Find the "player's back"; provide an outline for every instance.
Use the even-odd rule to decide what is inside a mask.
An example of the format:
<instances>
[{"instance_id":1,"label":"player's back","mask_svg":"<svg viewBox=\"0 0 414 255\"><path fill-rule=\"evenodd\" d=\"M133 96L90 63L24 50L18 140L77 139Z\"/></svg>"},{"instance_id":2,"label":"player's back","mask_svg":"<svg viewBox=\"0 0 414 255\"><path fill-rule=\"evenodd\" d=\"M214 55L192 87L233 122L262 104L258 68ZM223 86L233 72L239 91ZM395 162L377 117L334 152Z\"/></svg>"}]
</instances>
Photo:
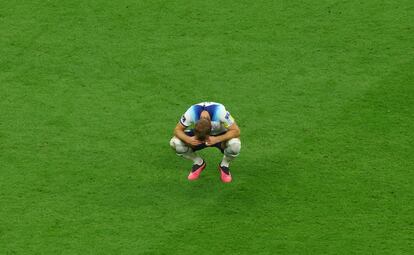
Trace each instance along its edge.
<instances>
[{"instance_id":1,"label":"player's back","mask_svg":"<svg viewBox=\"0 0 414 255\"><path fill-rule=\"evenodd\" d=\"M201 112L206 111L210 114L212 128L211 133L213 135L225 132L228 128L228 127L232 125L234 121L229 112L225 109L224 105L219 103L213 102L203 102L196 104L192 105L183 115L180 120L181 124L187 127L192 128L195 123L200 119Z\"/></svg>"},{"instance_id":2,"label":"player's back","mask_svg":"<svg viewBox=\"0 0 414 255\"><path fill-rule=\"evenodd\" d=\"M192 108L192 110L194 114L194 120L195 122L199 120L202 111L207 111L211 117L211 121L216 122L214 121L219 121L220 115L225 109L224 105L219 103L213 102L202 102L191 106L190 109Z\"/></svg>"}]
</instances>

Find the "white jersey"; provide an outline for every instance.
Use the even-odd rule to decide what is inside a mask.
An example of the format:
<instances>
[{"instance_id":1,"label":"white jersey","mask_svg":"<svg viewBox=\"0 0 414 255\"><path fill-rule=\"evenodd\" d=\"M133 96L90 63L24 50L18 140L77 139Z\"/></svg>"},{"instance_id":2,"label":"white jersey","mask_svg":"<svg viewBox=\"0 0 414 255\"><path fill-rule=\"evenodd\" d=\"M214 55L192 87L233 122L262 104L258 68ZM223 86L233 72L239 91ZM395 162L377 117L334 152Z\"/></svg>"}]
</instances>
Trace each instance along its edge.
<instances>
[{"instance_id":1,"label":"white jersey","mask_svg":"<svg viewBox=\"0 0 414 255\"><path fill-rule=\"evenodd\" d=\"M192 126L200 119L200 115L203 110L207 111L211 118L211 124L212 126L211 135L215 135L223 133L227 131L230 126L234 123L234 119L222 104L213 102L203 102L191 106L183 115L180 120L180 123L186 127Z\"/></svg>"}]
</instances>

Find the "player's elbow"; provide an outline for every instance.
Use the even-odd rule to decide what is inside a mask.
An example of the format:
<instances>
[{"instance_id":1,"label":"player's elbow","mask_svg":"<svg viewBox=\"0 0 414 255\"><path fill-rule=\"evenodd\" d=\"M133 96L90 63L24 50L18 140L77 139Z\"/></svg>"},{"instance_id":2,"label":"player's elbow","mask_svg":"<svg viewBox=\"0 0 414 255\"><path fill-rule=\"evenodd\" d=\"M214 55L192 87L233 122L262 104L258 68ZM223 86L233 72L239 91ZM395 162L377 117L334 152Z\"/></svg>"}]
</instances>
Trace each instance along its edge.
<instances>
[{"instance_id":1,"label":"player's elbow","mask_svg":"<svg viewBox=\"0 0 414 255\"><path fill-rule=\"evenodd\" d=\"M240 137L241 132L239 128L236 128L234 131L234 137L236 138Z\"/></svg>"},{"instance_id":2,"label":"player's elbow","mask_svg":"<svg viewBox=\"0 0 414 255\"><path fill-rule=\"evenodd\" d=\"M174 130L174 135L178 137L179 134L183 133L185 128L181 127L183 126L177 125Z\"/></svg>"},{"instance_id":3,"label":"player's elbow","mask_svg":"<svg viewBox=\"0 0 414 255\"><path fill-rule=\"evenodd\" d=\"M178 132L179 134L179 129L177 128L175 128L173 132L174 136L177 136Z\"/></svg>"}]
</instances>

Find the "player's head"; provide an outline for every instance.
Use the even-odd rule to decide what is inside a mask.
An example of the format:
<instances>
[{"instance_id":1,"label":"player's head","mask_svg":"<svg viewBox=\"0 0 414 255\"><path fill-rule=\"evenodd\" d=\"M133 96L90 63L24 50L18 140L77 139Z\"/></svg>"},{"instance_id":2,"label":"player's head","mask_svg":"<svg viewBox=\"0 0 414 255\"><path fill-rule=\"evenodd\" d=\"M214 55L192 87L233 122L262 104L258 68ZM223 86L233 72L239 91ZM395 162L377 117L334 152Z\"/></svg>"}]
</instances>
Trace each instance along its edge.
<instances>
[{"instance_id":1,"label":"player's head","mask_svg":"<svg viewBox=\"0 0 414 255\"><path fill-rule=\"evenodd\" d=\"M205 118L200 118L200 119L196 124L195 126L194 133L197 139L201 141L205 141L208 137L210 135L211 129L211 123L209 119Z\"/></svg>"}]
</instances>

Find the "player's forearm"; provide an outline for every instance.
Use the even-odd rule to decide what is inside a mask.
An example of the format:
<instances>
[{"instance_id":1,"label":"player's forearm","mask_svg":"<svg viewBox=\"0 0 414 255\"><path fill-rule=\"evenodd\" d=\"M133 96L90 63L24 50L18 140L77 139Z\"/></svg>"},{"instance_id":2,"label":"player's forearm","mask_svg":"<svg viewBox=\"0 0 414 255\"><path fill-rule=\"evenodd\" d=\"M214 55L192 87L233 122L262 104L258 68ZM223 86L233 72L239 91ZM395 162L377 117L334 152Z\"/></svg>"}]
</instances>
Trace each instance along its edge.
<instances>
[{"instance_id":1,"label":"player's forearm","mask_svg":"<svg viewBox=\"0 0 414 255\"><path fill-rule=\"evenodd\" d=\"M225 134L218 136L216 137L218 138L220 142L227 141L233 138L237 138L240 137L240 130L230 130L225 133Z\"/></svg>"},{"instance_id":2,"label":"player's forearm","mask_svg":"<svg viewBox=\"0 0 414 255\"><path fill-rule=\"evenodd\" d=\"M184 131L177 129L174 130L174 135L178 138L186 143L188 143L187 139L188 137L185 133Z\"/></svg>"}]
</instances>

